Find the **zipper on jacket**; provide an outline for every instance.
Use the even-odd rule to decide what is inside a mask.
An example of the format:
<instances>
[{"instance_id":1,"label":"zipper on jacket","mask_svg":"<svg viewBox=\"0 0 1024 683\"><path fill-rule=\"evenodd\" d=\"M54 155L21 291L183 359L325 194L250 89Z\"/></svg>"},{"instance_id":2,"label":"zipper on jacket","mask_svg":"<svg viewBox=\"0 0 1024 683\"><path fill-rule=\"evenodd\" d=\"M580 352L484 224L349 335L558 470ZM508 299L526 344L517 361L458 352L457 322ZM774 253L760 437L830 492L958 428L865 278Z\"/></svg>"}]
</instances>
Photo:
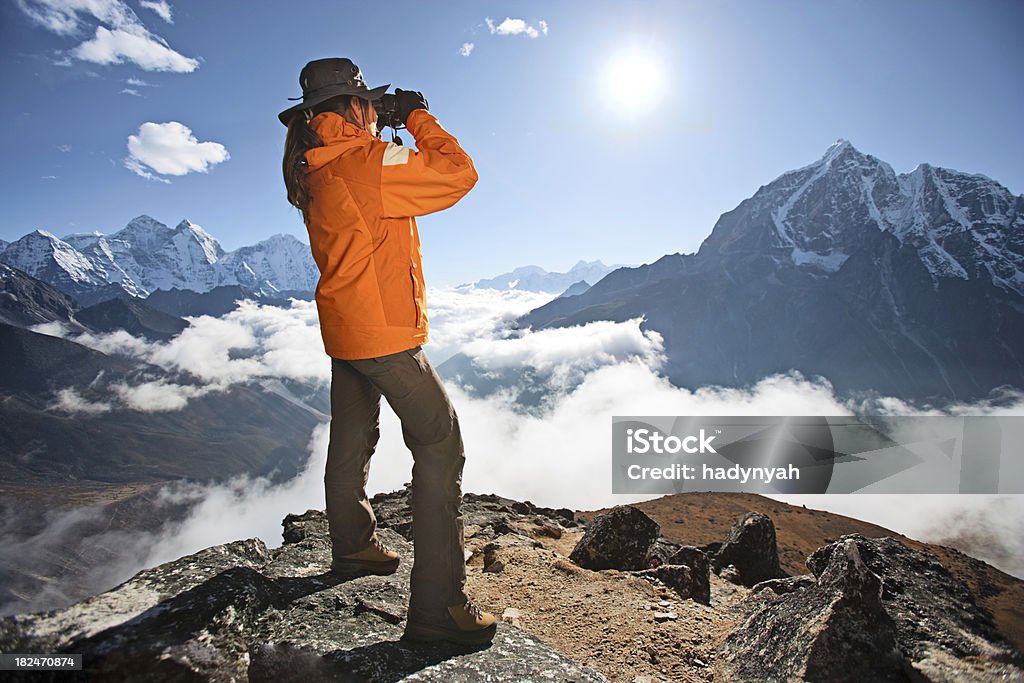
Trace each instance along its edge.
<instances>
[{"instance_id":1,"label":"zipper on jacket","mask_svg":"<svg viewBox=\"0 0 1024 683\"><path fill-rule=\"evenodd\" d=\"M412 280L413 290L413 300L416 317L415 318L415 326L420 329L422 316L419 300L419 286L415 274L415 264L410 266L410 276Z\"/></svg>"}]
</instances>

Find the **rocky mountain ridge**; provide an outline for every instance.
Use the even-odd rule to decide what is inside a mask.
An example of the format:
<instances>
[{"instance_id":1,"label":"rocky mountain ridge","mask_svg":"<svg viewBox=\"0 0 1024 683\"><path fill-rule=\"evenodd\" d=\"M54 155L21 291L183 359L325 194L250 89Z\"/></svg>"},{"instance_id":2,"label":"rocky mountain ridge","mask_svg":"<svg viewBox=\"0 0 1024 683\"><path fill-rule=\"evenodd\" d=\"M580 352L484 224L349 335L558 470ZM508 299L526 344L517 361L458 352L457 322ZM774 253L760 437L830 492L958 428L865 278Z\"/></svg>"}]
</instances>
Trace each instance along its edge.
<instances>
[{"instance_id":1,"label":"rocky mountain ridge","mask_svg":"<svg viewBox=\"0 0 1024 683\"><path fill-rule=\"evenodd\" d=\"M412 557L409 488L372 497L382 539L399 550L403 561L396 576L342 576L326 572L330 559L325 516L317 509L284 518L283 546L271 550L255 538L216 546L141 573L112 590L62 610L0 619L0 649L7 652L83 652L87 674L114 681L153 677L198 680L419 680L710 681L814 680L975 681L1014 680L1022 675L1020 654L1006 639L966 585L932 554L899 537L869 538L855 533L828 540L807 558L805 574L789 575L781 569L772 519L755 511L737 518L722 541L694 547L640 510L672 507L689 498L706 510L715 501L745 499L725 494L678 494L642 504L583 514L490 495L464 494L468 592L503 618L493 645L468 649L443 644L415 645L400 640ZM755 568L773 566L776 578L762 579ZM1008 584L990 588L986 601L1006 590ZM63 671L50 678L76 676Z\"/></svg>"},{"instance_id":2,"label":"rocky mountain ridge","mask_svg":"<svg viewBox=\"0 0 1024 683\"><path fill-rule=\"evenodd\" d=\"M145 214L133 219L122 229L109 235L97 232L59 237L45 230L37 230L5 246L0 253L0 260L89 303L122 295L143 298L158 290L184 289L205 292L222 285L240 285L263 294L277 294L286 290L313 291L320 276L308 246L291 235L281 234L227 253L215 239L200 226L186 219L172 229Z\"/></svg>"},{"instance_id":3,"label":"rocky mountain ridge","mask_svg":"<svg viewBox=\"0 0 1024 683\"><path fill-rule=\"evenodd\" d=\"M654 329L663 335L668 361L665 371L677 386L746 386L774 373L795 370L808 377L824 376L840 394L861 399L880 394L933 404L987 398L1006 387L1024 388L1024 207L1024 200L989 178L921 164L912 173L896 175L889 165L840 139L815 163L783 174L721 217L695 254L669 254L648 265L615 270L578 296L558 298L522 317L517 324L538 329L576 325L599 320L644 319L643 329Z\"/></svg>"}]
</instances>

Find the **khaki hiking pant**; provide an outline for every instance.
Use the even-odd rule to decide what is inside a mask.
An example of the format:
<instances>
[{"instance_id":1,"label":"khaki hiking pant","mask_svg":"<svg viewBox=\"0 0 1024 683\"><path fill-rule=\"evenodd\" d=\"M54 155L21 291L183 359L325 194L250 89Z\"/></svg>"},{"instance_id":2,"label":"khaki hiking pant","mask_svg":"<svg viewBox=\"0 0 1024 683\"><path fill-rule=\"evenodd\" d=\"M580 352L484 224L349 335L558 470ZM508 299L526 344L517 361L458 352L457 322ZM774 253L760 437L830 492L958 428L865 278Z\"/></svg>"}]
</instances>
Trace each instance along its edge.
<instances>
[{"instance_id":1,"label":"khaki hiking pant","mask_svg":"<svg viewBox=\"0 0 1024 683\"><path fill-rule=\"evenodd\" d=\"M380 396L384 396L401 422L404 441L413 455L411 502L413 518L414 563L411 574L410 613L416 610L442 608L466 601L461 479L465 457L457 415L442 384L421 346L404 351L370 359L352 360L332 359L330 440L325 474L326 512L334 558L359 551L368 546L378 524L365 492L370 460L379 438Z\"/></svg>"}]
</instances>

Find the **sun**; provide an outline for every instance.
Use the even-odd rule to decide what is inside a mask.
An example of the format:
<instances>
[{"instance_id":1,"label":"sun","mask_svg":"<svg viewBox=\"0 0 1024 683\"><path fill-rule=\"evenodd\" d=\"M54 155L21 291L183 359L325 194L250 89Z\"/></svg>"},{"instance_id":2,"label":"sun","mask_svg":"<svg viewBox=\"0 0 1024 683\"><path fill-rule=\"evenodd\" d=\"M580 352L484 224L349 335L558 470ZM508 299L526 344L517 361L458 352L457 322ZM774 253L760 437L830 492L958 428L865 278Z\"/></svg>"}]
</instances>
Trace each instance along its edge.
<instances>
[{"instance_id":1,"label":"sun","mask_svg":"<svg viewBox=\"0 0 1024 683\"><path fill-rule=\"evenodd\" d=\"M651 108L661 100L665 92L666 84L665 71L662 58L652 52L639 48L628 48L614 54L608 61L599 78L603 85L603 92L615 105L616 101L611 95L629 95L629 99L637 108L619 107L616 103L616 108L624 112L632 111L634 115L641 114L635 109L645 110Z\"/></svg>"}]
</instances>

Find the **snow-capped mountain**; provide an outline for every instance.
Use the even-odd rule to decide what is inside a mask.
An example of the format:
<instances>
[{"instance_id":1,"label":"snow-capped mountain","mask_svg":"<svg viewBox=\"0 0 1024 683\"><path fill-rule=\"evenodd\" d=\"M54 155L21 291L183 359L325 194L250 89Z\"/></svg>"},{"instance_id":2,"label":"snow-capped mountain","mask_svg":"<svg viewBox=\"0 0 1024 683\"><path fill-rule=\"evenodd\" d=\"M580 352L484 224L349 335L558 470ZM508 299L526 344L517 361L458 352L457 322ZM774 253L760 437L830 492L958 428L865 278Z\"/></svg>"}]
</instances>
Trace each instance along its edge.
<instances>
[{"instance_id":1,"label":"snow-capped mountain","mask_svg":"<svg viewBox=\"0 0 1024 683\"><path fill-rule=\"evenodd\" d=\"M982 279L1024 295L1024 199L983 174L968 174L923 163L910 172L897 175L888 163L857 150L849 141L839 139L816 162L781 175L721 219L698 253L728 255L752 248L788 259L794 264L833 273L871 237L871 229L888 232L915 249L933 278Z\"/></svg>"},{"instance_id":2,"label":"snow-capped mountain","mask_svg":"<svg viewBox=\"0 0 1024 683\"><path fill-rule=\"evenodd\" d=\"M668 361L664 370L676 385L691 387L705 385L746 386L774 373L797 370L807 377L825 376L842 395L861 396L875 392L927 402L981 399L1003 386L1024 387L1024 195L1016 195L989 177L921 164L909 173L896 175L889 165L839 139L813 164L785 173L721 216L696 254L669 254L646 266L616 269L579 296L558 298L522 317L520 324L540 328L644 317L642 327L662 333Z\"/></svg>"},{"instance_id":3,"label":"snow-capped mountain","mask_svg":"<svg viewBox=\"0 0 1024 683\"><path fill-rule=\"evenodd\" d=\"M563 273L547 271L539 266L531 265L516 268L512 271L492 278L482 279L474 283L474 287L504 290L517 289L538 292L560 293L581 280L593 284L615 269L621 267L621 264L607 266L598 260L588 262L580 260L568 271Z\"/></svg>"},{"instance_id":4,"label":"snow-capped mountain","mask_svg":"<svg viewBox=\"0 0 1024 683\"><path fill-rule=\"evenodd\" d=\"M172 229L148 216L142 215L132 220L121 230L109 235L98 232L69 235L62 239L46 231L37 230L6 246L0 253L0 261L7 263L72 295L101 300L123 293L136 297L145 297L157 290L184 289L205 293L218 285L240 284L265 294L287 291L310 291L314 289L319 275L308 246L290 235L276 235L257 244L226 253L214 237L197 224L184 220Z\"/></svg>"},{"instance_id":5,"label":"snow-capped mountain","mask_svg":"<svg viewBox=\"0 0 1024 683\"><path fill-rule=\"evenodd\" d=\"M285 290L314 291L319 277L319 271L311 256L310 247L290 234L277 234L252 246L242 247L226 255L217 263L222 279L220 284L237 284L269 294Z\"/></svg>"},{"instance_id":6,"label":"snow-capped mountain","mask_svg":"<svg viewBox=\"0 0 1024 683\"><path fill-rule=\"evenodd\" d=\"M0 255L0 261L8 264L73 296L114 281L103 266L87 257L72 246L46 230L36 230L9 244Z\"/></svg>"}]
</instances>

